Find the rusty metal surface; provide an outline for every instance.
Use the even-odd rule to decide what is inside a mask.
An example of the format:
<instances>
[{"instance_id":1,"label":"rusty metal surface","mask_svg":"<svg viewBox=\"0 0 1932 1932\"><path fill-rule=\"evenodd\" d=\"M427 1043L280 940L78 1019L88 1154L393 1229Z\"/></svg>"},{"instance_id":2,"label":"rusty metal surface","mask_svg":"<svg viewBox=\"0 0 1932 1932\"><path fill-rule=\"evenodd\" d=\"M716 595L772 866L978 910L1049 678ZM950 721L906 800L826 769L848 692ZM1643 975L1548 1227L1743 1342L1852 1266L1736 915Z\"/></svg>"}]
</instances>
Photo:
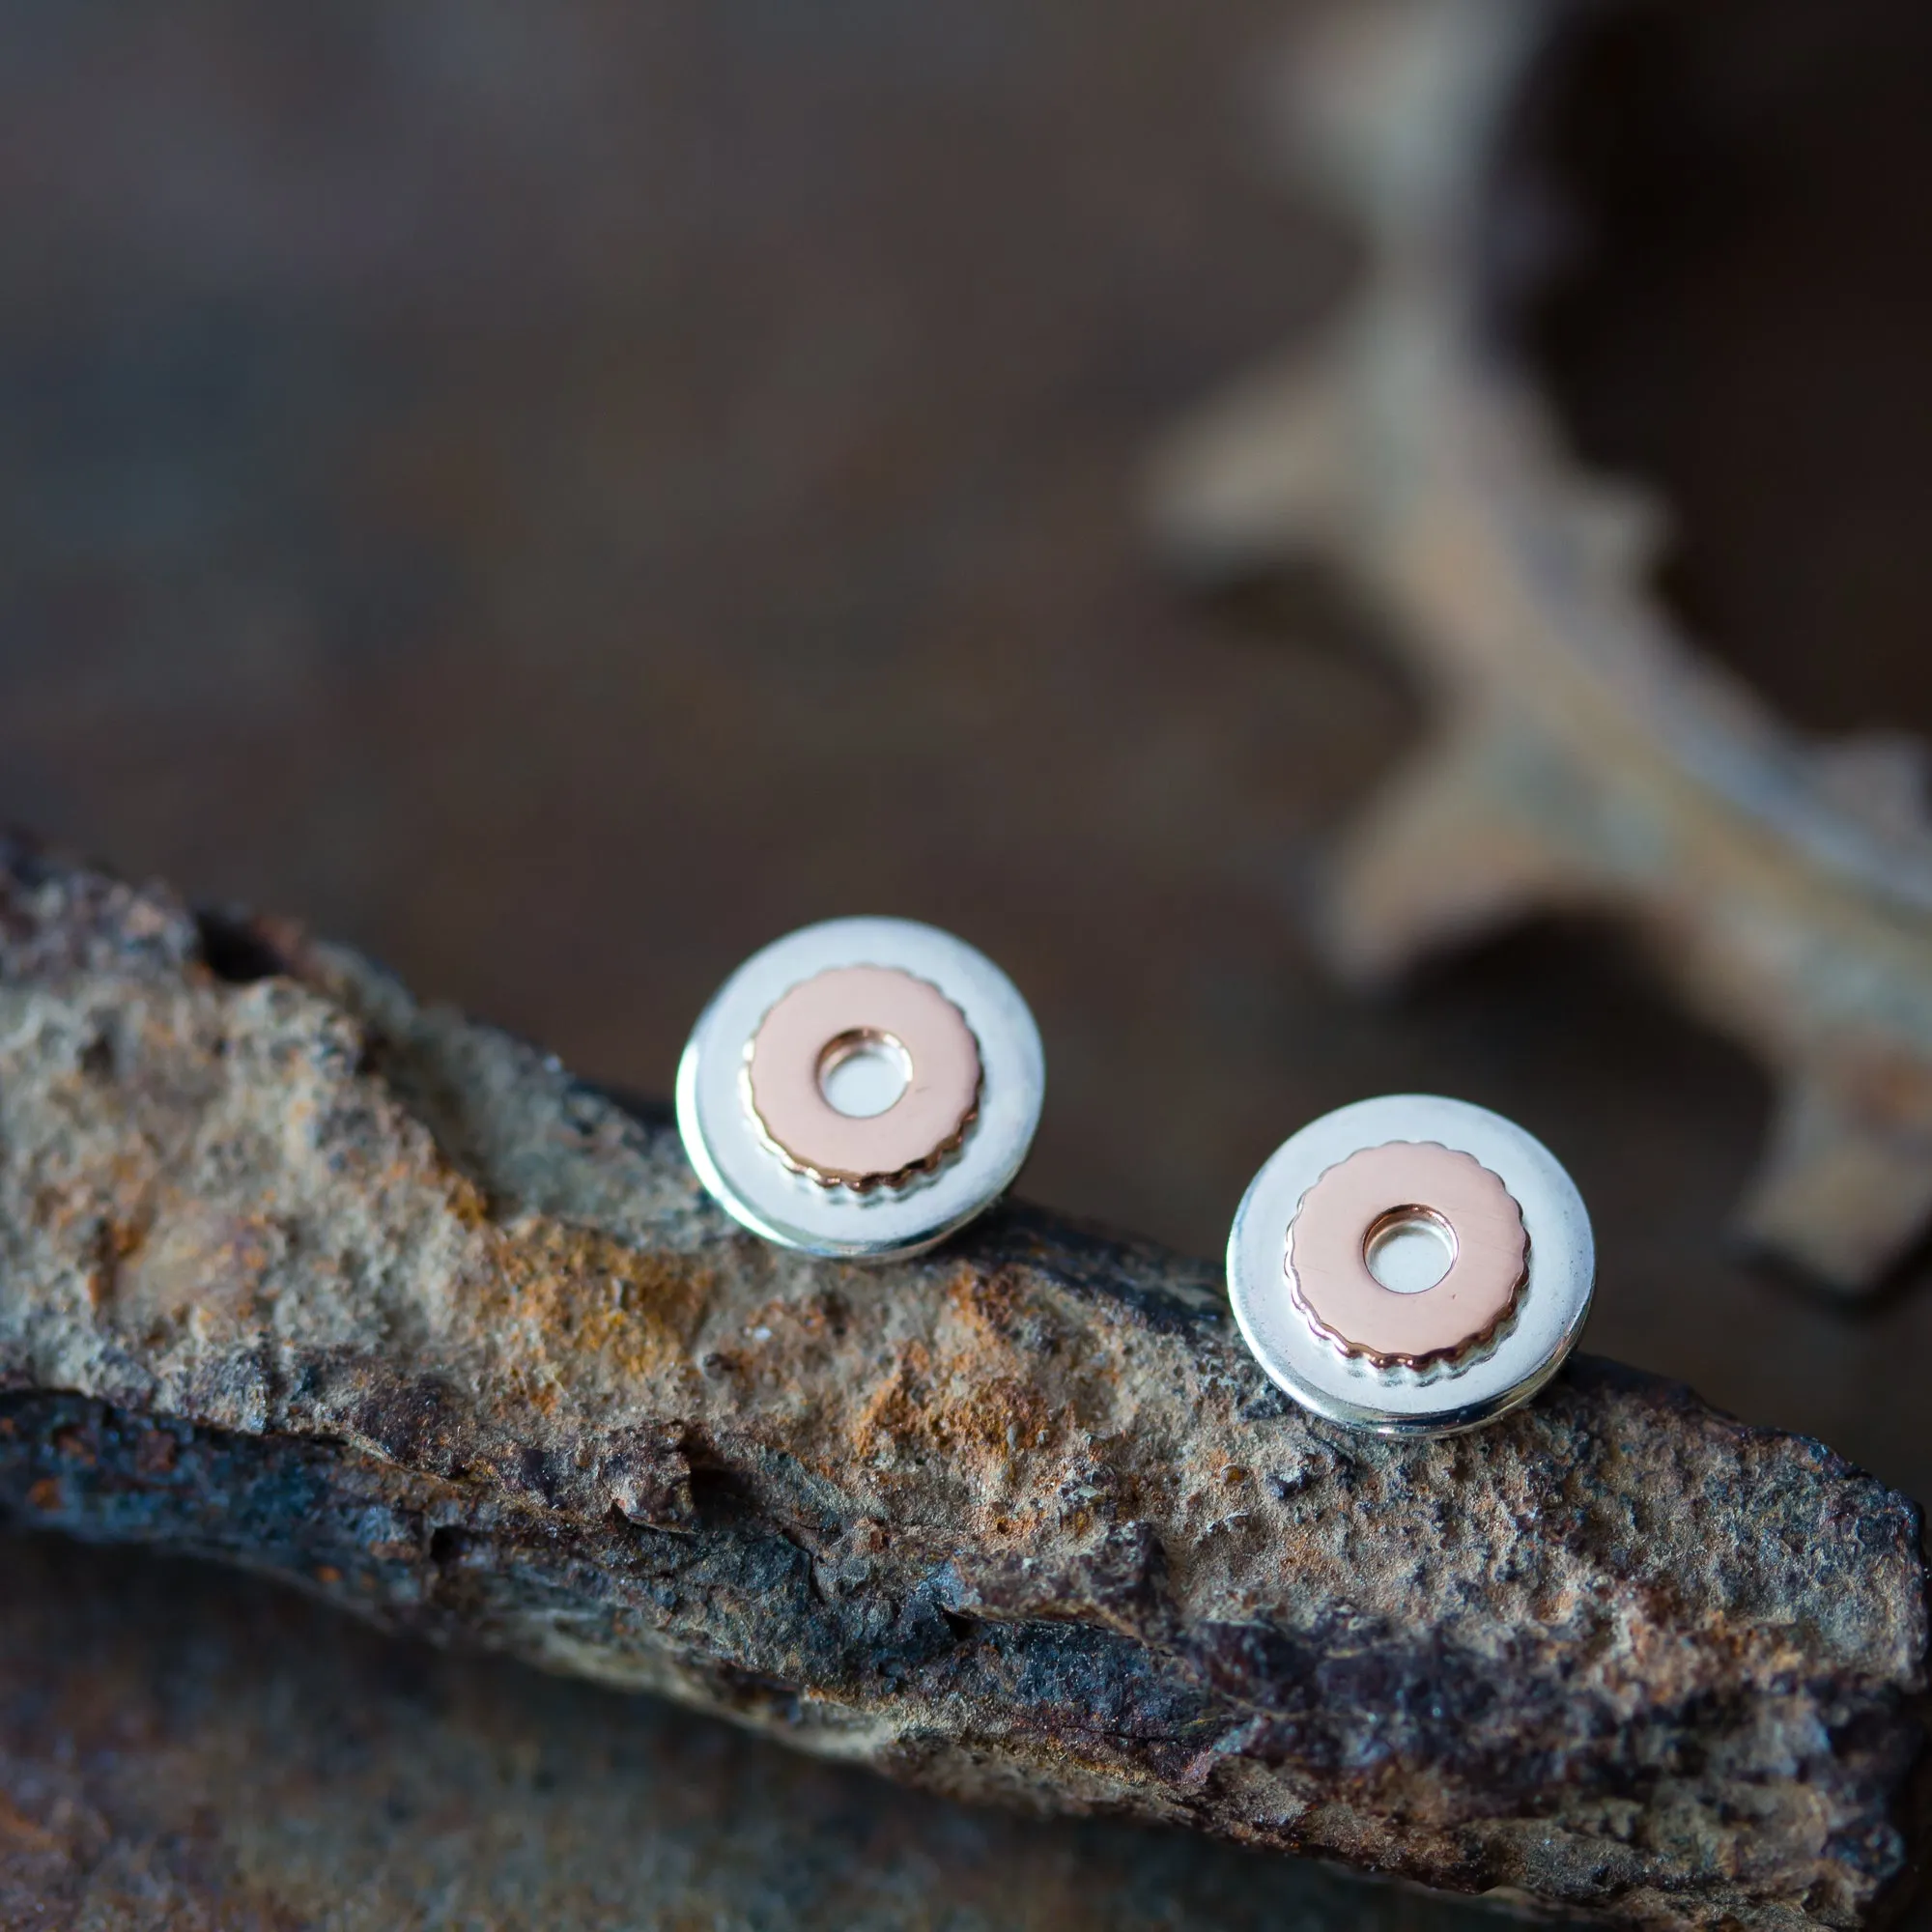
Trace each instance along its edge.
<instances>
[{"instance_id":1,"label":"rusty metal surface","mask_svg":"<svg viewBox=\"0 0 1932 1932\"><path fill-rule=\"evenodd\" d=\"M1869 1292L1919 1239L1932 1216L1932 826L1922 794L1922 755L1892 732L1812 743L1691 648L1652 585L1663 519L1653 499L1580 466L1551 417L1539 375L1497 324L1499 263L1519 281L1532 275L1533 224L1561 221L1554 190L1508 142L1597 11L1563 0L1377 0L1338 8L1296 44L1289 118L1304 162L1361 228L1372 266L1344 318L1180 430L1156 464L1152 513L1163 542L1186 568L1221 574L1321 556L1350 574L1420 670L1438 723L1347 840L1323 930L1337 966L1368 984L1542 908L1605 917L1637 931L1685 1003L1761 1055L1780 1083L1771 1148L1741 1214L1748 1238L1845 1293Z\"/></svg>"},{"instance_id":2,"label":"rusty metal surface","mask_svg":"<svg viewBox=\"0 0 1932 1932\"><path fill-rule=\"evenodd\" d=\"M656 1690L949 1796L1167 1823L1466 1890L1505 1889L1664 1927L1862 1925L1906 1871L1927 1631L1918 1511L1812 1442L1730 1422L1680 1388L1599 1362L1578 1364L1527 1408L1477 1435L1411 1445L1337 1434L1284 1401L1243 1350L1210 1269L1010 1206L931 1257L861 1270L767 1247L703 1196L668 1126L625 1113L534 1048L412 1000L397 980L285 928L197 923L173 899L17 850L0 887L0 1501L24 1522L208 1552L282 1575L391 1627L469 1639L603 1683Z\"/></svg>"},{"instance_id":3,"label":"rusty metal surface","mask_svg":"<svg viewBox=\"0 0 1932 1932\"><path fill-rule=\"evenodd\" d=\"M0 1541L9 1587L0 1597L0 1925L127 1932L289 1932L322 1924L347 1932L485 1925L546 1932L1472 1932L1498 1924L1492 1910L1350 1879L1339 1872L1102 1822L1047 1824L990 1809L967 1810L773 1749L736 1729L664 1705L382 1637L289 1592L190 1564L24 1537Z\"/></svg>"},{"instance_id":4,"label":"rusty metal surface","mask_svg":"<svg viewBox=\"0 0 1932 1932\"><path fill-rule=\"evenodd\" d=\"M1248 1176L1289 1126L1365 1093L1424 1087L1494 1104L1558 1147L1591 1200L1604 1255L1590 1347L1683 1378L1748 1420L1809 1430L1918 1495L1932 1494L1932 1453L1914 1366L1932 1356L1932 1296L1905 1293L1848 1321L1740 1264L1717 1236L1760 1137L1766 1094L1746 1060L1668 1009L1612 950L1548 929L1455 962L1380 1009L1340 995L1304 943L1297 879L1412 732L1411 709L1345 611L1297 598L1280 622L1166 600L1145 565L1127 481L1146 443L1180 408L1321 309L1345 276L1346 239L1257 161L1251 102L1288 10L1273 0L1181 12L1149 3L838 8L803 39L781 12L508 4L314 14L198 0L166 10L18 8L0 14L0 810L195 892L296 908L601 1078L667 1094L685 1028L720 977L771 934L832 911L884 908L952 923L1011 966L1041 1012L1056 1086L1028 1191L1211 1255ZM1792 58L1758 20L1867 21L1884 8L1703 8L1692 88L1668 46L1638 113L1600 97L1615 154L1656 168L1570 315L1565 401L1598 455L1665 474L1685 526L1674 577L1715 647L1793 715L1826 727L1932 722L1922 634L1923 253L1895 245L1921 175L1911 59ZM867 846L786 838L786 808L807 791ZM1686 125L1699 188L1744 172L1750 219L1682 185ZM112 1616L112 1584L66 1572L73 1615ZM1848 619L1819 652L1817 611Z\"/></svg>"},{"instance_id":5,"label":"rusty metal surface","mask_svg":"<svg viewBox=\"0 0 1932 1932\"><path fill-rule=\"evenodd\" d=\"M1285 631L1163 600L1131 520L1130 474L1176 411L1332 296L1347 263L1336 235L1263 172L1239 120L1282 9L931 9L817 38L582 5L447 12L395 36L377 8L334 9L327 28L206 0L114 31L40 9L7 22L9 300L0 318L5 651L0 653L0 810L206 895L293 907L609 1080L665 1094L688 1021L732 963L776 932L835 911L884 908L952 924L1015 970L1046 1027L1056 1084L1031 1183L1040 1197L1213 1253L1246 1179L1290 1125L1366 1093L1428 1088L1491 1103L1564 1150L1605 1240L1598 1347L1689 1380L1736 1412L1818 1433L1918 1494L1932 1493L1932 1445L1885 1375L1932 1350L1932 1297L1901 1297L1849 1326L1727 1254L1716 1207L1746 1183L1766 1098L1746 1062L1669 1012L1603 947L1544 934L1458 965L1393 1010L1342 997L1308 952L1293 882L1408 737L1408 706L1334 612L1299 605ZM1700 363L1671 420L1702 423L1698 502L1828 507L1833 492L1776 491L1701 397L1771 420L1769 378L1727 389ZM1773 372L1838 371L1811 417L1872 426L1861 331L1817 346L1800 329ZM1690 255L1699 340L1757 343L1759 271L1700 284L1711 238ZM1755 599L1764 531L1709 514L1702 595ZM815 787L829 815L874 827L867 851L782 838L786 802ZM1658 408L1637 336L1618 331L1617 420ZM1867 611L1861 639L1921 622L1907 582ZM1872 668L1849 648L1807 679ZM876 809L912 791L932 803L916 818ZM1284 757L1280 720L1319 719Z\"/></svg>"},{"instance_id":6,"label":"rusty metal surface","mask_svg":"<svg viewBox=\"0 0 1932 1932\"><path fill-rule=\"evenodd\" d=\"M1767 1103L1758 1074L1600 944L1544 930L1435 972L1397 1008L1340 993L1306 943L1300 893L1335 828L1410 739L1410 706L1344 613L1301 599L1279 624L1164 597L1132 519L1131 476L1150 440L1181 408L1331 299L1348 268L1341 239L1263 167L1240 111L1281 33L1281 6L932 7L857 18L801 47L781 24L566 4L447 9L398 34L372 5L300 15L202 0L156 17L22 9L2 22L8 300L0 310L0 812L213 898L291 907L609 1081L667 1095L688 1023L730 966L774 934L831 912L884 909L949 924L1009 965L1041 1016L1055 1086L1029 1183L1038 1197L1212 1254L1247 1179L1290 1126L1367 1093L1427 1089L1492 1104L1561 1150L1592 1206L1604 1250L1595 1347L1687 1380L1740 1415L1814 1432L1918 1495L1932 1494L1932 1441L1889 1372L1932 1355L1932 1296L1903 1293L1847 1323L1728 1252L1719 1210L1747 1183ZM1858 634L1827 657L1761 570L1856 488L1858 532L1893 531L1918 477L1899 383L1921 365L1907 294L1882 306L1883 334L1826 293L1913 262L1869 227L1874 185L1839 165L1817 195L1774 170L1742 261L1723 209L1668 196L1694 242L1597 293L1608 333L1576 381L1620 427L1662 423L1694 456L1688 556L1743 668L1765 638L1827 724L1932 715L1899 640L1932 617L1912 580L1829 547L1806 554L1811 597L1861 599ZM1882 116L1858 66L1805 62L1891 147L1932 117ZM1801 408L1819 461L1774 473L1745 433ZM1800 218L1808 299L1766 332L1763 293ZM867 848L783 837L789 801L871 828Z\"/></svg>"}]
</instances>

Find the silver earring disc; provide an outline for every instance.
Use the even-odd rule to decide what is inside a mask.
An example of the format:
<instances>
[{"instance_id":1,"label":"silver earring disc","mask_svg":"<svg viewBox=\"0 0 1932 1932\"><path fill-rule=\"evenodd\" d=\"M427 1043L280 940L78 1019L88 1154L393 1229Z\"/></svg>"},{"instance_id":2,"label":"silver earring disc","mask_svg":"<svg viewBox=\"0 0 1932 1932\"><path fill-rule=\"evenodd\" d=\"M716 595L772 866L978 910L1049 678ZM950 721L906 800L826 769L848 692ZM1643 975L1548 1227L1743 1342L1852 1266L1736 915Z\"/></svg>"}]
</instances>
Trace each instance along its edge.
<instances>
[{"instance_id":1,"label":"silver earring disc","mask_svg":"<svg viewBox=\"0 0 1932 1932\"><path fill-rule=\"evenodd\" d=\"M1439 1435L1480 1426L1528 1400L1558 1370L1581 1332L1593 1293L1596 1251L1587 1210L1568 1173L1542 1143L1508 1119L1472 1104L1437 1095L1385 1095L1346 1106L1308 1123L1280 1147L1252 1181L1234 1219L1227 1258L1229 1294L1242 1335L1265 1373L1302 1406L1332 1421L1388 1435ZM1439 1240L1448 1266L1436 1281L1406 1292L1381 1284L1377 1243L1402 1236Z\"/></svg>"},{"instance_id":2,"label":"silver earring disc","mask_svg":"<svg viewBox=\"0 0 1932 1932\"><path fill-rule=\"evenodd\" d=\"M682 1056L676 1086L676 1118L688 1156L707 1191L745 1227L779 1245L834 1258L881 1261L917 1253L941 1241L992 1205L1014 1179L1031 1147L1043 1105L1045 1061L1037 1028L1022 996L1000 969L966 942L928 924L888 918L848 918L804 927L762 949L734 972L700 1015ZM838 1104L852 1058L869 1056L875 1102L883 1080L904 1083L898 1098L846 1112Z\"/></svg>"}]
</instances>

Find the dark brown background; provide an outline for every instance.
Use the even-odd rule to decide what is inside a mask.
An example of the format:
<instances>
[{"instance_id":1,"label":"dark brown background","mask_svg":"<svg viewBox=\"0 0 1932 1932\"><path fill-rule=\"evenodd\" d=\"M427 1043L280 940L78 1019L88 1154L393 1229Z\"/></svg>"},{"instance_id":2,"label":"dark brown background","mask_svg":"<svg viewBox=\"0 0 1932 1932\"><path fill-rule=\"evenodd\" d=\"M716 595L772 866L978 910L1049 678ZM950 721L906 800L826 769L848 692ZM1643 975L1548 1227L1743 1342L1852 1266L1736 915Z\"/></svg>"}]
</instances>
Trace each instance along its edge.
<instances>
[{"instance_id":1,"label":"dark brown background","mask_svg":"<svg viewBox=\"0 0 1932 1932\"><path fill-rule=\"evenodd\" d=\"M1810 1430L1918 1495L1932 1494L1932 1446L1918 1394L1932 1350L1932 1268L1917 1264L1877 1308L1852 1316L1727 1255L1722 1225L1763 1131L1766 1083L1739 1055L1672 1012L1606 933L1538 930L1446 967L1396 1005L1365 1008L1322 978L1301 916L1328 834L1414 737L1417 710L1342 600L1301 586L1210 607L1160 581L1135 521L1135 466L1164 425L1339 298L1350 246L1266 160L1269 81L1293 10L1277 0L746 4L707 10L515 0L269 10L191 0L172 8L19 6L0 20L0 814L192 894L292 911L611 1084L663 1094L688 1023L718 980L759 942L816 916L873 909L937 920L999 957L1036 1005L1053 1077L1029 1193L1208 1253L1249 1176L1288 1130L1332 1104L1388 1088L1458 1093L1519 1117L1572 1165L1598 1217L1603 1273L1588 1347L1678 1375L1747 1418ZM1598 237L1529 324L1584 445L1669 486L1683 527L1669 585L1719 651L1805 724L1932 725L1925 454L1932 448L1931 46L1922 7L1637 8L1597 43L1554 139ZM61 1589L160 1590L74 1563Z\"/></svg>"}]
</instances>

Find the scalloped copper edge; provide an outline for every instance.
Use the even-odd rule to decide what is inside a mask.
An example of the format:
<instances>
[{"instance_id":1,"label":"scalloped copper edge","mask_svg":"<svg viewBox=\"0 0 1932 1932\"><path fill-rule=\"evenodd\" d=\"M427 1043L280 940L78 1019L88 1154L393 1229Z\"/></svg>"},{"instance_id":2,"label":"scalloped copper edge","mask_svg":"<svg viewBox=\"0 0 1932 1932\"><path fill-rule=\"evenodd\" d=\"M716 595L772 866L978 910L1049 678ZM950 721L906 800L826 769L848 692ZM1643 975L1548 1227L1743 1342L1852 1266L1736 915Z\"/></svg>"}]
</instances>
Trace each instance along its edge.
<instances>
[{"instance_id":1,"label":"scalloped copper edge","mask_svg":"<svg viewBox=\"0 0 1932 1932\"><path fill-rule=\"evenodd\" d=\"M746 1107L757 1129L759 1142L788 1170L829 1190L839 1188L866 1196L883 1189L900 1191L923 1177L935 1174L960 1152L980 1116L980 1094L983 1087L983 1072L971 1108L961 1119L958 1128L923 1159L889 1174L859 1177L836 1171L823 1170L794 1155L769 1134L751 1098L748 1072L740 1072L740 1089Z\"/></svg>"},{"instance_id":2,"label":"scalloped copper edge","mask_svg":"<svg viewBox=\"0 0 1932 1932\"><path fill-rule=\"evenodd\" d=\"M980 1116L984 1081L984 1047L963 1009L934 980L895 964L883 967L930 989L952 1009L973 1043L978 1066L971 1100L954 1128L924 1155L893 1171L863 1174L816 1164L785 1146L770 1130L755 1102L751 1077L752 1053L765 1020L781 1002L774 1001L745 1042L738 1080L741 1100L756 1130L760 1144L789 1171L829 1191L842 1189L865 1197L883 1191L899 1192L935 1174L960 1152ZM797 989L792 987L779 997L781 1001Z\"/></svg>"},{"instance_id":3,"label":"scalloped copper edge","mask_svg":"<svg viewBox=\"0 0 1932 1932\"><path fill-rule=\"evenodd\" d=\"M1522 1232L1522 1266L1500 1312L1484 1329L1452 1347L1416 1353L1379 1351L1342 1335L1319 1315L1306 1299L1293 1264L1293 1232L1308 1201L1327 1177L1367 1150L1357 1150L1321 1171L1304 1191L1288 1225L1284 1241L1284 1268L1290 1287L1292 1302L1315 1334L1348 1359L1366 1361L1378 1369L1420 1372L1453 1363L1459 1368L1470 1366L1492 1350L1515 1322L1528 1277L1532 1240L1520 1205L1499 1176L1466 1151L1437 1141L1385 1142L1377 1146L1406 1145L1435 1148L1465 1160L1494 1181L1513 1209Z\"/></svg>"}]
</instances>

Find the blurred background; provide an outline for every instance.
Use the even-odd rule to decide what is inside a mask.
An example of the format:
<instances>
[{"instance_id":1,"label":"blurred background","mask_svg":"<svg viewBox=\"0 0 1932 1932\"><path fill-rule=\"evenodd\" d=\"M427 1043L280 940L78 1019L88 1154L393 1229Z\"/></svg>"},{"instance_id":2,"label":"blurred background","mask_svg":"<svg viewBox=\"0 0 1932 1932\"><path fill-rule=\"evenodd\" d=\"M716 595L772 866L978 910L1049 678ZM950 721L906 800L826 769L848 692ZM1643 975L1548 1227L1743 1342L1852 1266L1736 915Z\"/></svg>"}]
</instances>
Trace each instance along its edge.
<instances>
[{"instance_id":1,"label":"blurred background","mask_svg":"<svg viewBox=\"0 0 1932 1932\"><path fill-rule=\"evenodd\" d=\"M1602 1285L1585 1347L1678 1377L1747 1419L1810 1432L1919 1497L1932 1495L1932 1439L1917 1391L1932 1355L1932 1267L1920 1261L1854 1313L1729 1252L1724 1222L1761 1146L1770 1089L1752 1063L1679 1012L1611 931L1544 923L1454 960L1379 1005L1338 989L1307 941L1308 897L1333 836L1422 728L1420 703L1348 596L1313 581L1200 600L1162 576L1136 504L1152 442L1215 387L1333 314L1358 266L1355 242L1283 168L1272 116L1291 0L737 4L701 10L577 0L347 0L327 9L22 3L0 11L0 816L195 897L291 912L608 1084L663 1095L691 1018L747 952L808 919L871 909L935 920L996 956L1035 1004L1052 1065L1051 1106L1024 1189L1042 1202L1212 1254L1249 1175L1287 1131L1333 1104L1390 1088L1460 1094L1520 1119L1573 1168L1597 1216ZM1589 242L1520 318L1574 441L1665 497L1678 529L1662 586L1704 644L1801 726L1932 729L1931 334L1932 16L1909 0L1637 5L1605 13L1549 123ZM313 1614L43 1551L49 1588L197 1604L252 1631ZM1232 1877L1158 1923L1235 1922Z\"/></svg>"}]
</instances>

